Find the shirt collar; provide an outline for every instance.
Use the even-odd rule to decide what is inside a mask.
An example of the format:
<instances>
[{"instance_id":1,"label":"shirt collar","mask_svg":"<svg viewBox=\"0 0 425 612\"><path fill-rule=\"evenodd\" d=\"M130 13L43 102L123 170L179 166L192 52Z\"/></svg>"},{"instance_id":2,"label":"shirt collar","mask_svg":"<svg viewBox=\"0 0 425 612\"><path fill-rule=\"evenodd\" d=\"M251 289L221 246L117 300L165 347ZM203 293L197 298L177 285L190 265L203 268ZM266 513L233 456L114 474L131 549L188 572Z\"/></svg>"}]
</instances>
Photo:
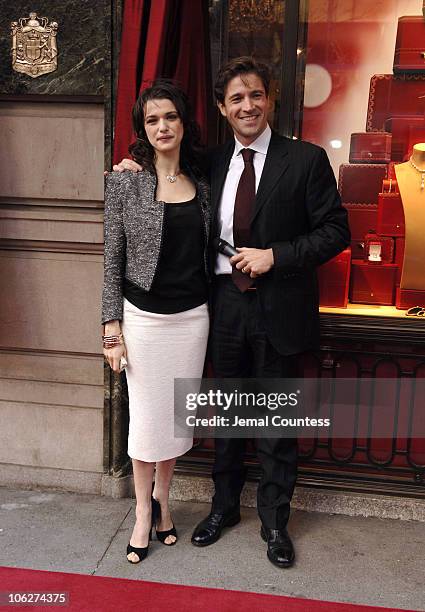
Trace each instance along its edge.
<instances>
[{"instance_id":1,"label":"shirt collar","mask_svg":"<svg viewBox=\"0 0 425 612\"><path fill-rule=\"evenodd\" d=\"M267 153L272 133L272 132L270 127L268 123L267 126L263 132L259 135L255 141L254 141L247 147L241 144L235 136L235 147L233 157L239 154L242 149L247 148L251 149L255 151L264 155L267 155Z\"/></svg>"}]
</instances>

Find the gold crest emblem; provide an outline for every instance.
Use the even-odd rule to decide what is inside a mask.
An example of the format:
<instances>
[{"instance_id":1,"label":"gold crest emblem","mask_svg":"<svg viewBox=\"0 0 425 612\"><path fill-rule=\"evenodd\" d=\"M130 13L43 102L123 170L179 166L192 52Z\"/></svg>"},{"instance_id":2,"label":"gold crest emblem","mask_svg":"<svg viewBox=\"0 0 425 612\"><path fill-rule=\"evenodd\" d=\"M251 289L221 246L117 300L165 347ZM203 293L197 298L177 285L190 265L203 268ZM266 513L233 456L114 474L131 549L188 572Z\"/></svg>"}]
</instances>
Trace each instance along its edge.
<instances>
[{"instance_id":1,"label":"gold crest emblem","mask_svg":"<svg viewBox=\"0 0 425 612\"><path fill-rule=\"evenodd\" d=\"M15 71L26 74L34 78L53 71L57 69L57 54L56 37L58 25L55 21L50 23L47 17L37 17L37 13L31 12L28 18L20 18L18 22L11 22L12 46L12 66Z\"/></svg>"}]
</instances>

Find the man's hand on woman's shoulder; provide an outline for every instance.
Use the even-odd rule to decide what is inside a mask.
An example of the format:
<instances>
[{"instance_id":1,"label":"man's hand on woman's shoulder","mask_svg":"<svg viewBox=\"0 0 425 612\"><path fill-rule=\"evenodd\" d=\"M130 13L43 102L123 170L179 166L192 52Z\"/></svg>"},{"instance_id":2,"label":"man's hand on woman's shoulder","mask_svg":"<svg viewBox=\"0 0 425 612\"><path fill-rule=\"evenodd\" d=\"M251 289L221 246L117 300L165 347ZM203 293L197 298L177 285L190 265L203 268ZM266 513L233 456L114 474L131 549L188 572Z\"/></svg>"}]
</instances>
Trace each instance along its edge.
<instances>
[{"instance_id":1,"label":"man's hand on woman's shoulder","mask_svg":"<svg viewBox=\"0 0 425 612\"><path fill-rule=\"evenodd\" d=\"M122 161L115 165L113 165L113 171L117 172L130 171L134 172L138 172L143 170L143 167L133 160L132 159L124 158Z\"/></svg>"},{"instance_id":2,"label":"man's hand on woman's shoulder","mask_svg":"<svg viewBox=\"0 0 425 612\"><path fill-rule=\"evenodd\" d=\"M113 172L122 172L127 171L138 172L143 170L143 167L133 160L132 159L124 158L122 161L115 165L113 165ZM109 173L109 171L104 171L104 176L107 176Z\"/></svg>"}]
</instances>

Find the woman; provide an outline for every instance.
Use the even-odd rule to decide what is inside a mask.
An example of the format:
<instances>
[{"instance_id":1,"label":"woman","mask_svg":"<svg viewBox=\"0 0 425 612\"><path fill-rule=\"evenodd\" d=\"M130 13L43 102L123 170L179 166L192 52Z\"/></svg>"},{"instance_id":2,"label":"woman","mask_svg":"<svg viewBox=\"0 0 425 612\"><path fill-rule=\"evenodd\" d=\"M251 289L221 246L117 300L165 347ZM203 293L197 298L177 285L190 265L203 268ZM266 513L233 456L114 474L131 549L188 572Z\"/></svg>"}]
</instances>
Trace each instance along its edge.
<instances>
[{"instance_id":1,"label":"woman","mask_svg":"<svg viewBox=\"0 0 425 612\"><path fill-rule=\"evenodd\" d=\"M169 512L169 490L176 458L190 450L193 438L174 439L174 378L198 378L202 376L209 326L207 303L207 266L206 251L209 227L209 190L197 163L199 128L191 118L187 96L168 80L158 80L141 94L133 109L133 125L137 140L130 148L131 156L145 169L138 173L126 172L108 174L105 196L105 276L103 296L104 354L112 369L118 372L126 359L130 415L128 453L132 459L136 499L136 520L127 551L127 558L133 564L146 558L152 525L156 530L157 538L166 545L174 545L178 537ZM156 466L155 483L151 487Z\"/></svg>"}]
</instances>

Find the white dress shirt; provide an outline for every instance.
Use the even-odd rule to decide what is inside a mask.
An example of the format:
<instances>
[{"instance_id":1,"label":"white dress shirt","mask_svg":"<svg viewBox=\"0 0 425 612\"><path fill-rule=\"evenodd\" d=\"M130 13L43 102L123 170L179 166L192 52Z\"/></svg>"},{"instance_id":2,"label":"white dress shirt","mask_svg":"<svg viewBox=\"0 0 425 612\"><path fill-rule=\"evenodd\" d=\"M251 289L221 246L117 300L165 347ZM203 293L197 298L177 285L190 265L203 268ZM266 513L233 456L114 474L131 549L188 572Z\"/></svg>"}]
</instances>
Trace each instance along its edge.
<instances>
[{"instance_id":1,"label":"white dress shirt","mask_svg":"<svg viewBox=\"0 0 425 612\"><path fill-rule=\"evenodd\" d=\"M253 162L255 173L255 189L257 193L272 133L268 124L267 127L259 137L247 147L241 144L235 136L235 148L229 166L223 189L218 211L218 224L220 237L232 245L234 244L233 231L233 215L237 189L242 172L244 168L244 162L241 153L241 149L248 148L255 151ZM222 254L218 254L215 267L215 274L230 274L232 270L228 257Z\"/></svg>"}]
</instances>

